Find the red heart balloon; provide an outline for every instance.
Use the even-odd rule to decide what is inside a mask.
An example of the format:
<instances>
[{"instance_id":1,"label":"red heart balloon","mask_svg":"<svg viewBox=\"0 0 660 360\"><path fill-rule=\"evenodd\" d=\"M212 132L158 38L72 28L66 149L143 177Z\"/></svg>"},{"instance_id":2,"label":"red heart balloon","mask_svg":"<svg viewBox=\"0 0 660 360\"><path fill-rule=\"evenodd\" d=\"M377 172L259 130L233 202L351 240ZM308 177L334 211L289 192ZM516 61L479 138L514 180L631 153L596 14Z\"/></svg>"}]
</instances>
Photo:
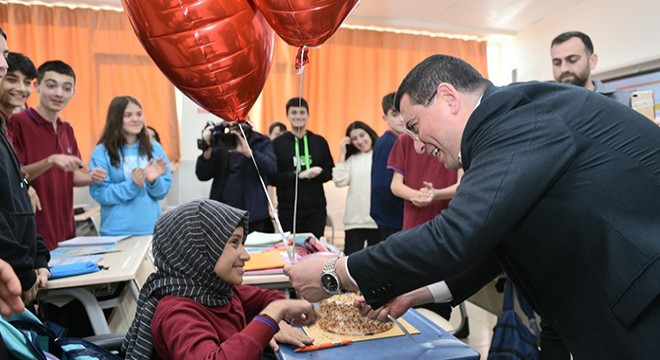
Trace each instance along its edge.
<instances>
[{"instance_id":1,"label":"red heart balloon","mask_svg":"<svg viewBox=\"0 0 660 360\"><path fill-rule=\"evenodd\" d=\"M228 121L243 121L263 88L271 65L274 46L274 34L263 17L245 0L121 0L135 32L150 57L175 86L199 105L210 112Z\"/></svg>"},{"instance_id":2,"label":"red heart balloon","mask_svg":"<svg viewBox=\"0 0 660 360\"><path fill-rule=\"evenodd\" d=\"M267 20L270 25L281 38L290 45L299 47L304 46L318 46L325 42L338 28L351 11L361 0L251 0Z\"/></svg>"}]
</instances>

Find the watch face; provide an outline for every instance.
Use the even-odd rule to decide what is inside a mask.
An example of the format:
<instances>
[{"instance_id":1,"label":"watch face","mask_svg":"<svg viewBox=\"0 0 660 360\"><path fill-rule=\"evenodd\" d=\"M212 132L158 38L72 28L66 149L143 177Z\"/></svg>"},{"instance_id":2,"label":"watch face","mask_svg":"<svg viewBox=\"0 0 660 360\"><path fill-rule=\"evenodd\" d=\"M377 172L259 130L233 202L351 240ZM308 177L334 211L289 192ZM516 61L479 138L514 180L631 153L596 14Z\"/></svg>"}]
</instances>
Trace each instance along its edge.
<instances>
[{"instance_id":1,"label":"watch face","mask_svg":"<svg viewBox=\"0 0 660 360\"><path fill-rule=\"evenodd\" d=\"M327 273L321 276L321 283L323 288L328 292L329 292L333 293L338 291L339 289L339 284L337 278L331 274Z\"/></svg>"}]
</instances>

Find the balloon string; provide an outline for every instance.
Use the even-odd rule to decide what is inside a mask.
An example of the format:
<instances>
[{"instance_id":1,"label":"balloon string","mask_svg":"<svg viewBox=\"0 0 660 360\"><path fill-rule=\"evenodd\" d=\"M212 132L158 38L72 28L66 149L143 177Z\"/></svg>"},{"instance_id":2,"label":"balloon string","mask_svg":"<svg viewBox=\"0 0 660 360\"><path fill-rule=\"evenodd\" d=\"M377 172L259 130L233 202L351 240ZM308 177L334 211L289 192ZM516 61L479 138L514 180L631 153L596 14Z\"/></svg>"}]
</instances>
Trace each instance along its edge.
<instances>
[{"instance_id":1,"label":"balloon string","mask_svg":"<svg viewBox=\"0 0 660 360\"><path fill-rule=\"evenodd\" d=\"M271 212L274 214L277 214L263 178L255 158L253 155L253 152L248 142L247 137L244 130L242 126L239 126L239 128L243 137L244 141L247 146L251 158L257 172L263 189L266 195ZM275 220L277 228L276 230L280 233L282 241L288 257L291 263L295 263L295 250L294 248L295 244L289 246L280 221L278 216L276 215ZM250 125L254 126L250 122Z\"/></svg>"},{"instance_id":2,"label":"balloon string","mask_svg":"<svg viewBox=\"0 0 660 360\"><path fill-rule=\"evenodd\" d=\"M298 199L299 178L300 170L303 166L296 166L295 174L294 199L293 224L292 228L293 238L295 242L297 227L297 221ZM302 107L303 80L304 76L304 72L299 72L300 79L299 82L299 90L298 103L298 107ZM296 161L300 161L300 159L296 158ZM298 146L297 144L294 146Z\"/></svg>"}]
</instances>

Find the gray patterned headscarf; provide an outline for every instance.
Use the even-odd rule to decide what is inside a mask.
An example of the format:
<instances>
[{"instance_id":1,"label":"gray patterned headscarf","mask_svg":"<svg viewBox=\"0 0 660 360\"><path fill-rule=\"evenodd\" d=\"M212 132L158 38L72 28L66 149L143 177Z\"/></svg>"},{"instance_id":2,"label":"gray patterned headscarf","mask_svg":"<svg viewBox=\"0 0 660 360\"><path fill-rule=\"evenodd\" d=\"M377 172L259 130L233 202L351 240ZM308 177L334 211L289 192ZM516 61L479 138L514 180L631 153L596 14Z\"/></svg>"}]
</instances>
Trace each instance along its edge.
<instances>
[{"instance_id":1,"label":"gray patterned headscarf","mask_svg":"<svg viewBox=\"0 0 660 360\"><path fill-rule=\"evenodd\" d=\"M228 239L237 227L243 227L247 234L248 216L247 212L213 200L204 199L190 202L164 213L156 223L153 239L153 255L157 271L149 276L141 291L135 318L123 342L121 350L125 355L125 359L150 359L153 351L152 338L150 328L152 319L159 300L166 295L171 295L191 298L201 304L212 307L225 305L230 302L232 295L232 286L218 277L214 269Z\"/></svg>"}]
</instances>

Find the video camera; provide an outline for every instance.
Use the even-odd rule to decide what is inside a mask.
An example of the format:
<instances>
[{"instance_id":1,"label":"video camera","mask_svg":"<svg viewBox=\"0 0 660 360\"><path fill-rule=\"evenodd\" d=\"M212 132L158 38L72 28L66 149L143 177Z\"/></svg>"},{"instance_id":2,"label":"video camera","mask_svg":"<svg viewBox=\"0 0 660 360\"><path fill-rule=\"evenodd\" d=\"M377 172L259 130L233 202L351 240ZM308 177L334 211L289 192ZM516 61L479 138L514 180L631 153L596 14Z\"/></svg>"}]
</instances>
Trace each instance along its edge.
<instances>
[{"instance_id":1,"label":"video camera","mask_svg":"<svg viewBox=\"0 0 660 360\"><path fill-rule=\"evenodd\" d=\"M243 127L246 137L250 135L251 127L247 124L240 124L236 122L231 123L224 121L217 124L211 123L210 121L202 131L202 138L196 140L198 149L205 151L210 147L216 149L223 149L228 150L237 148L238 143L238 138L236 134L232 133L233 130L240 130L239 127ZM210 145L204 140L203 135L205 131L210 131Z\"/></svg>"}]
</instances>

